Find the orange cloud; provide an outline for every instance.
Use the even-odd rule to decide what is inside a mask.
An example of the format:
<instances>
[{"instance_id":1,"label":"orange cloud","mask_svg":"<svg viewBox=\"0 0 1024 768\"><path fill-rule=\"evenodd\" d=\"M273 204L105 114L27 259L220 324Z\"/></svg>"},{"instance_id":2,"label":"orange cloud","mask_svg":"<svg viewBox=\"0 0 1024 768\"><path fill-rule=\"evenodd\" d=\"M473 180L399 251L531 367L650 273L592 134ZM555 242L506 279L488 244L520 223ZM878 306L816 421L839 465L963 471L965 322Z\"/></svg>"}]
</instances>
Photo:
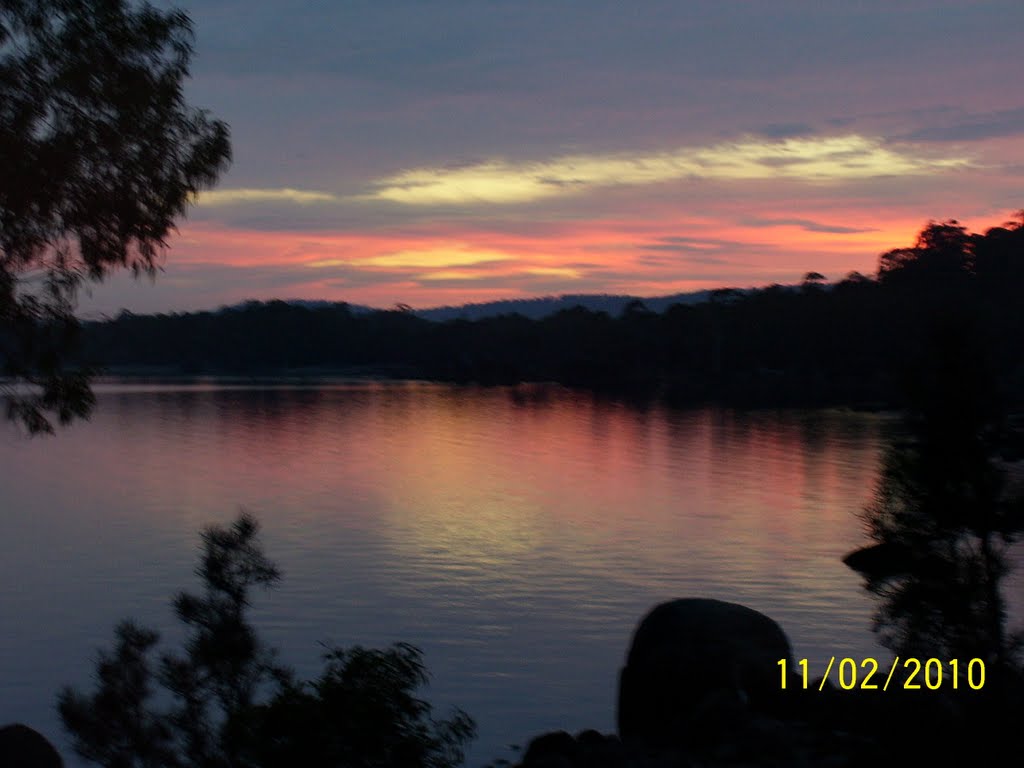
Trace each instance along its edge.
<instances>
[{"instance_id":1,"label":"orange cloud","mask_svg":"<svg viewBox=\"0 0 1024 768\"><path fill-rule=\"evenodd\" d=\"M217 264L241 270L257 270L289 276L286 288L274 292L272 284L259 298L286 297L329 299L386 306L401 302L420 307L565 292L600 292L657 295L730 285L746 286L798 282L804 273L813 269L836 281L852 270L873 274L882 251L911 244L927 219L908 206L871 210L857 200L839 205L807 198L799 208L788 202L689 213L653 206L646 216L626 210L619 216L549 222L535 229L468 219L437 222L419 229L359 232L258 232L198 223L186 225L168 255L166 279L196 282L204 265ZM1009 218L1008 210L981 222L964 222L980 230Z\"/></svg>"}]
</instances>

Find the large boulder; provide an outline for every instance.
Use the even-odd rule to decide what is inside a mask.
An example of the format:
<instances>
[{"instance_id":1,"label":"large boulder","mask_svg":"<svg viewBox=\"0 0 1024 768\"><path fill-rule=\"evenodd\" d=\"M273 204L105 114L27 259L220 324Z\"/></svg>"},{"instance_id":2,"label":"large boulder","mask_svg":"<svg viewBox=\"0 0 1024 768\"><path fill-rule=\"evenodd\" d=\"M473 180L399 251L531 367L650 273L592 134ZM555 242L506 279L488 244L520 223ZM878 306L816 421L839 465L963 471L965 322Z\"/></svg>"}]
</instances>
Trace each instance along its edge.
<instances>
[{"instance_id":1,"label":"large boulder","mask_svg":"<svg viewBox=\"0 0 1024 768\"><path fill-rule=\"evenodd\" d=\"M38 732L31 728L22 724L12 724L0 727L0 766L7 768L63 768L63 762L59 754L52 744Z\"/></svg>"},{"instance_id":2,"label":"large boulder","mask_svg":"<svg viewBox=\"0 0 1024 768\"><path fill-rule=\"evenodd\" d=\"M618 706L619 737L628 745L661 749L687 745L701 739L728 738L728 731L744 729L752 716L777 713L784 705L778 661L785 658L792 670L791 646L781 627L773 619L742 605L710 599L686 598L660 604L648 613L636 630L620 680Z\"/></svg>"}]
</instances>

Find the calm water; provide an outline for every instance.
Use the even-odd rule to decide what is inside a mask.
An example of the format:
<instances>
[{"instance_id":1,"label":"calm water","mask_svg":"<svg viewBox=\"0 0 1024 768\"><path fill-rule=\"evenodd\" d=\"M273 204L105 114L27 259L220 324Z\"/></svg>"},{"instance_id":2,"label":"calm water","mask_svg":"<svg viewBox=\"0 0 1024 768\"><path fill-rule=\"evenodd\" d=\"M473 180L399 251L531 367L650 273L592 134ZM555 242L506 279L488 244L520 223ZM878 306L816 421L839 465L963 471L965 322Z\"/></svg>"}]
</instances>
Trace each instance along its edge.
<instances>
[{"instance_id":1,"label":"calm water","mask_svg":"<svg viewBox=\"0 0 1024 768\"><path fill-rule=\"evenodd\" d=\"M770 614L786 628L797 655L822 666L830 655L883 655L869 630L872 602L839 557L862 541L856 513L871 496L887 424L880 417L824 412L639 411L555 390L460 389L427 384L345 385L302 388L106 384L94 418L47 439L20 440L8 429L0 445L0 722L22 721L41 729L71 756L53 708L61 684L89 685L96 650L110 645L114 623L128 616L180 638L168 603L173 591L193 587L199 528L228 521L244 506L262 521L265 548L285 573L279 589L257 597L255 619L267 638L300 673L311 677L319 668L320 642L379 646L404 639L421 646L434 681L425 695L440 711L458 704L477 719L480 731L469 764L510 756L505 746L555 728L614 730L615 680L636 621L658 601L692 594L738 601Z\"/></svg>"}]
</instances>

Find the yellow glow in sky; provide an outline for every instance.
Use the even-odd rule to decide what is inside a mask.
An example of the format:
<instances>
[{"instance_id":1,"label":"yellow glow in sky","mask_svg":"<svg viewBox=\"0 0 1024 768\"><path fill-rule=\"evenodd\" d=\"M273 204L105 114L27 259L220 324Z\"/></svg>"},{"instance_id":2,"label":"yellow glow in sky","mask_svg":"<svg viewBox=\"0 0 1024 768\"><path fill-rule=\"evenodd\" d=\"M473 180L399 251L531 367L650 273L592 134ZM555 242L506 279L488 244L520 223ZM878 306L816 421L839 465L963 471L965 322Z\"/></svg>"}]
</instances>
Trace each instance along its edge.
<instances>
[{"instance_id":1,"label":"yellow glow in sky","mask_svg":"<svg viewBox=\"0 0 1024 768\"><path fill-rule=\"evenodd\" d=\"M216 206L250 202L288 202L300 204L305 204L321 202L336 202L339 198L332 194L315 191L302 190L290 188L236 188L205 191L198 195L197 205Z\"/></svg>"},{"instance_id":2,"label":"yellow glow in sky","mask_svg":"<svg viewBox=\"0 0 1024 768\"><path fill-rule=\"evenodd\" d=\"M336 266L387 268L440 269L452 267L463 267L505 260L512 258L507 254L492 250L475 249L458 244L421 249L406 249L363 258L350 259L330 258L306 262L306 267L317 268L327 268Z\"/></svg>"},{"instance_id":3,"label":"yellow glow in sky","mask_svg":"<svg viewBox=\"0 0 1024 768\"><path fill-rule=\"evenodd\" d=\"M519 203L617 185L639 185L678 180L751 180L777 178L815 182L852 180L888 176L927 175L971 165L966 157L936 157L920 153L912 147L885 147L880 139L852 135L839 137L812 138L777 141L750 140L650 154L624 153L600 155L571 155L538 162L516 163L494 160L457 168L414 168L379 180L369 198L413 205L438 204Z\"/></svg>"},{"instance_id":4,"label":"yellow glow in sky","mask_svg":"<svg viewBox=\"0 0 1024 768\"><path fill-rule=\"evenodd\" d=\"M479 279L486 276L485 274L466 270L443 269L417 275L415 279L426 281L461 280L472 280Z\"/></svg>"},{"instance_id":5,"label":"yellow glow in sky","mask_svg":"<svg viewBox=\"0 0 1024 768\"><path fill-rule=\"evenodd\" d=\"M523 270L526 274L538 276L543 276L562 277L572 279L576 279L581 276L579 270L566 267L556 267L536 266L534 267L529 267Z\"/></svg>"},{"instance_id":6,"label":"yellow glow in sky","mask_svg":"<svg viewBox=\"0 0 1024 768\"><path fill-rule=\"evenodd\" d=\"M452 246L417 250L405 250L361 259L354 263L358 266L432 268L458 267L505 260L510 257L506 254L495 251L468 249L461 246Z\"/></svg>"}]
</instances>

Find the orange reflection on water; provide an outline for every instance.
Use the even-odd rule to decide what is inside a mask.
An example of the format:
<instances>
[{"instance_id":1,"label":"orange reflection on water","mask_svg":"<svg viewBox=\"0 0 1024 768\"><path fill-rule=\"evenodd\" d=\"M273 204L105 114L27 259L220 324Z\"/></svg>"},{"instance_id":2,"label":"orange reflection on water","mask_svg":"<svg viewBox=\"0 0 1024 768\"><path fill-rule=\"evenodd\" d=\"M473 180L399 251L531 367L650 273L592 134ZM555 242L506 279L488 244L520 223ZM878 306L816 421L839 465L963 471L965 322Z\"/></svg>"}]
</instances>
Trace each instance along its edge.
<instances>
[{"instance_id":1,"label":"orange reflection on water","mask_svg":"<svg viewBox=\"0 0 1024 768\"><path fill-rule=\"evenodd\" d=\"M140 517L155 504L194 530L246 506L310 550L324 548L338 530L358 530L379 540L397 561L419 569L424 590L447 579L484 580L494 589L521 590L523 573L535 582L568 585L583 574L598 574L669 595L707 588L756 600L785 582L792 593L857 584L838 559L861 540L856 514L870 497L879 447L877 418L836 413L743 413L709 410L678 412L634 409L553 388L483 389L400 383L292 390L198 387L191 391L103 394L95 423L57 438L57 445L68 447L94 429L116 437L91 441L90 464L107 468L84 488L100 506L116 506L118 498L136 498Z\"/></svg>"}]
</instances>

